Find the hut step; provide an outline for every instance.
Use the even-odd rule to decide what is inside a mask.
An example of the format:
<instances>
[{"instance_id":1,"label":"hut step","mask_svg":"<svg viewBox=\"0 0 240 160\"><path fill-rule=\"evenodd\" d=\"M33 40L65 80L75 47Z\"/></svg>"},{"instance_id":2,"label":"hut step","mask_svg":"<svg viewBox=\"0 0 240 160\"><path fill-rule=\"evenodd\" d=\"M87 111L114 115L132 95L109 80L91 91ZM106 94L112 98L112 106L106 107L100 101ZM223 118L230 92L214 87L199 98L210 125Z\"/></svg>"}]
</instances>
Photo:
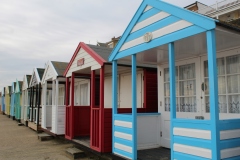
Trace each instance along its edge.
<instances>
[{"instance_id":1,"label":"hut step","mask_svg":"<svg viewBox=\"0 0 240 160\"><path fill-rule=\"evenodd\" d=\"M50 140L54 138L53 136L46 133L41 133L39 135L38 133L38 138L41 142L42 141Z\"/></svg>"},{"instance_id":2,"label":"hut step","mask_svg":"<svg viewBox=\"0 0 240 160\"><path fill-rule=\"evenodd\" d=\"M75 148L68 148L67 150L66 148L66 153L73 159L83 158L87 156L86 155L85 152L79 149Z\"/></svg>"}]
</instances>

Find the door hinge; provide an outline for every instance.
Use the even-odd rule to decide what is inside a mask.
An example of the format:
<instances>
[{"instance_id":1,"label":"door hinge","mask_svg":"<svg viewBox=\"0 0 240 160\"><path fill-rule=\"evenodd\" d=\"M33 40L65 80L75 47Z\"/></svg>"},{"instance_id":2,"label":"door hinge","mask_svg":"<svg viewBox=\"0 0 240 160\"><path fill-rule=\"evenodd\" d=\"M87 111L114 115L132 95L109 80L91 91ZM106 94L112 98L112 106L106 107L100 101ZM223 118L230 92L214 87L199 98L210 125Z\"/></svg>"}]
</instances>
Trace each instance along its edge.
<instances>
[{"instance_id":1,"label":"door hinge","mask_svg":"<svg viewBox=\"0 0 240 160\"><path fill-rule=\"evenodd\" d=\"M160 137L162 137L162 131L160 131Z\"/></svg>"}]
</instances>

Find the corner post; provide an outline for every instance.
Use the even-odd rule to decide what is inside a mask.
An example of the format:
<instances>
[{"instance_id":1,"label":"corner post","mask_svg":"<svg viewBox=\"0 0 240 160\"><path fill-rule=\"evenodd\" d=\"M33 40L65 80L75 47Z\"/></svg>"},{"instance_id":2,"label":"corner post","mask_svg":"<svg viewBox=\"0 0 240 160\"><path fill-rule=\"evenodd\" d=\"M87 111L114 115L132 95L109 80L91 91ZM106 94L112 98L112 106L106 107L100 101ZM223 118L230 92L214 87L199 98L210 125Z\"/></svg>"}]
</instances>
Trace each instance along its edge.
<instances>
[{"instance_id":1,"label":"corner post","mask_svg":"<svg viewBox=\"0 0 240 160\"><path fill-rule=\"evenodd\" d=\"M91 135L90 141L90 145L93 146L93 139L94 135L93 130L94 126L93 125L93 115L94 117L93 112L94 107L95 109L95 77L96 79L95 74L95 70L92 70L91 73L91 82L90 86L91 90L90 92L91 92L90 98L91 96L90 101L90 108L91 106L90 115L91 113L90 118L91 116L90 121L90 137Z\"/></svg>"},{"instance_id":2,"label":"corner post","mask_svg":"<svg viewBox=\"0 0 240 160\"><path fill-rule=\"evenodd\" d=\"M117 60L114 60L112 63L112 137L114 137L114 122L115 114L117 114L118 100L117 94L118 90L118 84L117 79L118 75L117 70L118 72L117 67ZM114 154L114 140L112 140L112 151Z\"/></svg>"},{"instance_id":3,"label":"corner post","mask_svg":"<svg viewBox=\"0 0 240 160\"><path fill-rule=\"evenodd\" d=\"M60 113L58 113L59 109L58 106L59 108L59 103L58 99L59 95L59 81L57 77L56 81L56 85L55 98L55 105L56 115L54 116L58 117L56 116ZM59 121L55 120L55 133L58 133L58 122ZM53 111L52 113L54 113ZM53 108L53 105L52 106Z\"/></svg>"},{"instance_id":4,"label":"corner post","mask_svg":"<svg viewBox=\"0 0 240 160\"><path fill-rule=\"evenodd\" d=\"M75 75L76 74L72 73L71 80L71 93L70 108L70 113L71 111L70 117L71 121L70 119L70 139L73 139L74 135L74 117L75 119L74 114L74 83Z\"/></svg>"},{"instance_id":5,"label":"corner post","mask_svg":"<svg viewBox=\"0 0 240 160\"><path fill-rule=\"evenodd\" d=\"M99 140L100 151L103 151L104 149L104 65L103 65L100 70L100 117L99 115L100 119L100 125L99 138L100 142Z\"/></svg>"},{"instance_id":6,"label":"corner post","mask_svg":"<svg viewBox=\"0 0 240 160\"><path fill-rule=\"evenodd\" d=\"M220 154L219 144L220 138L219 125L218 127L219 121L219 116L218 97L218 80L217 73L216 54L216 39L215 30L209 30L211 31L207 31L207 44L208 58L208 62L209 82L209 86L211 86L211 89L209 90L210 100L210 111L211 131L212 151L212 159L221 159Z\"/></svg>"},{"instance_id":7,"label":"corner post","mask_svg":"<svg viewBox=\"0 0 240 160\"><path fill-rule=\"evenodd\" d=\"M132 147L133 153L133 160L137 160L137 78L136 61L136 54L133 54L132 57L132 115L133 131L133 149Z\"/></svg>"},{"instance_id":8,"label":"corner post","mask_svg":"<svg viewBox=\"0 0 240 160\"><path fill-rule=\"evenodd\" d=\"M170 143L171 149L171 160L173 160L174 154L173 147L174 149L174 142L173 127L174 119L176 119L176 94L175 77L175 57L174 42L170 42L168 46L169 54L169 67L170 85L170 118L171 124L170 133L171 145Z\"/></svg>"}]
</instances>

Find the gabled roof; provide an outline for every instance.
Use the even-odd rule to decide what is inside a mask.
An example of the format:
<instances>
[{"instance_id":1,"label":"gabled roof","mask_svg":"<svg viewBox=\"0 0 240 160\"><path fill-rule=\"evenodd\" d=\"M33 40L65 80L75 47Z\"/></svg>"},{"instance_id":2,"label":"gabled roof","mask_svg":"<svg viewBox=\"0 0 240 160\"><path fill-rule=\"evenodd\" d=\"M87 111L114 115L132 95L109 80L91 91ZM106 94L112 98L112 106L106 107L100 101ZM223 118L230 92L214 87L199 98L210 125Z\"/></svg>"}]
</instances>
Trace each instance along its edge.
<instances>
[{"instance_id":1,"label":"gabled roof","mask_svg":"<svg viewBox=\"0 0 240 160\"><path fill-rule=\"evenodd\" d=\"M26 75L27 81L28 87L31 79L31 75Z\"/></svg>"},{"instance_id":2,"label":"gabled roof","mask_svg":"<svg viewBox=\"0 0 240 160\"><path fill-rule=\"evenodd\" d=\"M63 62L51 61L53 66L56 71L58 75L59 76L63 76L64 72L66 69L68 65L68 63L67 62Z\"/></svg>"},{"instance_id":3,"label":"gabled roof","mask_svg":"<svg viewBox=\"0 0 240 160\"><path fill-rule=\"evenodd\" d=\"M96 46L88 44L83 43L85 42L80 42L71 59L64 73L64 76L66 76L73 62L81 48L83 49L92 57L102 66L106 61L107 63L107 58L110 54L112 50L111 48L104 47L100 46Z\"/></svg>"},{"instance_id":4,"label":"gabled roof","mask_svg":"<svg viewBox=\"0 0 240 160\"><path fill-rule=\"evenodd\" d=\"M40 80L41 80L44 73L44 70L46 69L41 68L37 68L37 70Z\"/></svg>"},{"instance_id":5,"label":"gabled roof","mask_svg":"<svg viewBox=\"0 0 240 160\"><path fill-rule=\"evenodd\" d=\"M41 68L34 68L33 71L29 85L29 87L32 86L37 85L35 83L39 84L40 82L41 84L41 80L45 69ZM35 84L32 84L33 83Z\"/></svg>"},{"instance_id":6,"label":"gabled roof","mask_svg":"<svg viewBox=\"0 0 240 160\"><path fill-rule=\"evenodd\" d=\"M185 9L168 3L160 0L144 0L140 6L126 29L123 34L120 40L109 57L109 61L110 61L124 57L146 50L172 42L200 33L210 30L214 29L216 26L216 20ZM151 35L151 41L146 41L143 39L145 35Z\"/></svg>"},{"instance_id":7,"label":"gabled roof","mask_svg":"<svg viewBox=\"0 0 240 160\"><path fill-rule=\"evenodd\" d=\"M16 88L16 82L13 82L12 85L11 89L11 93L15 92Z\"/></svg>"}]
</instances>

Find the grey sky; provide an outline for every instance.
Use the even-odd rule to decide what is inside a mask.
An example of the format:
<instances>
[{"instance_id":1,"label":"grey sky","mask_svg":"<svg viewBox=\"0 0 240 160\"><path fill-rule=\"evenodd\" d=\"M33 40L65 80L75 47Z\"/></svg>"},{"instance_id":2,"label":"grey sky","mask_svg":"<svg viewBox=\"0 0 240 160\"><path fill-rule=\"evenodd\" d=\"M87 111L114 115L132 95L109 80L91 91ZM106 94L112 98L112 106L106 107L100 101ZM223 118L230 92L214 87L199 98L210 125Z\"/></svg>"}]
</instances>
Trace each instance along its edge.
<instances>
[{"instance_id":1,"label":"grey sky","mask_svg":"<svg viewBox=\"0 0 240 160\"><path fill-rule=\"evenodd\" d=\"M0 84L0 92L4 86L11 85L13 81L22 80L24 74L32 74L33 69L34 67L43 68L45 63L50 60L69 62L79 42L82 41L86 43L96 44L97 41L102 42L107 42L114 36L120 36L127 26L136 11L142 0L122 0L118 1L114 0L0 0ZM183 7L195 2L195 0L164 0L170 3ZM200 2L210 5L216 2L215 0L200 0Z\"/></svg>"}]
</instances>

